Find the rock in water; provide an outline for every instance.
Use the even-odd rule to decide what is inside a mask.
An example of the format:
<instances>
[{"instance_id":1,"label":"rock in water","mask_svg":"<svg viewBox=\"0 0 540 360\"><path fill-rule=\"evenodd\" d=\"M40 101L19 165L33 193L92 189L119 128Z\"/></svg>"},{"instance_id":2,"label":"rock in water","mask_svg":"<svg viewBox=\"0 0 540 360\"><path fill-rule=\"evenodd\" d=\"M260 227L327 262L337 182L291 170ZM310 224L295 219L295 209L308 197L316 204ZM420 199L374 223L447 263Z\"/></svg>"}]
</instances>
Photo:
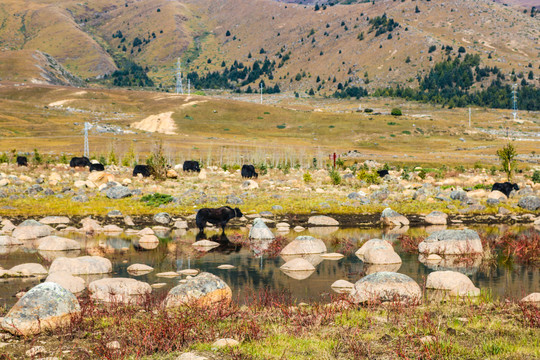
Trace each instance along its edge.
<instances>
[{"instance_id":1,"label":"rock in water","mask_svg":"<svg viewBox=\"0 0 540 360\"><path fill-rule=\"evenodd\" d=\"M250 239L261 240L273 240L275 237L272 232L261 218L255 218L254 221L252 228L250 230L249 235Z\"/></svg>"},{"instance_id":2,"label":"rock in water","mask_svg":"<svg viewBox=\"0 0 540 360\"><path fill-rule=\"evenodd\" d=\"M120 302L125 303L140 303L144 301L146 297L146 295L151 293L152 289L150 285L144 282L129 278L106 278L91 282L88 288L91 294L91 298L94 300L106 302L116 303Z\"/></svg>"},{"instance_id":3,"label":"rock in water","mask_svg":"<svg viewBox=\"0 0 540 360\"><path fill-rule=\"evenodd\" d=\"M56 283L74 294L82 292L86 286L84 279L74 276L67 272L61 271L63 272L57 272L50 274L45 281L48 282L52 282Z\"/></svg>"},{"instance_id":4,"label":"rock in water","mask_svg":"<svg viewBox=\"0 0 540 360\"><path fill-rule=\"evenodd\" d=\"M110 260L99 256L82 256L84 257L71 258L61 257L54 260L51 265L49 271L51 273L62 271L68 272L73 275L90 274L103 274L112 272L112 264Z\"/></svg>"},{"instance_id":5,"label":"rock in water","mask_svg":"<svg viewBox=\"0 0 540 360\"><path fill-rule=\"evenodd\" d=\"M322 240L315 238L311 236L299 236L281 250L281 255L295 255L312 254L316 254L325 253L327 250L326 246Z\"/></svg>"},{"instance_id":6,"label":"rock in water","mask_svg":"<svg viewBox=\"0 0 540 360\"><path fill-rule=\"evenodd\" d=\"M13 231L12 236L17 239L22 240L29 240L47 236L51 235L53 230L50 226L42 224L34 220L27 220L22 223Z\"/></svg>"},{"instance_id":7,"label":"rock in water","mask_svg":"<svg viewBox=\"0 0 540 360\"><path fill-rule=\"evenodd\" d=\"M443 230L434 232L422 242L419 245L419 252L425 254L454 255L477 253L483 253L483 247L479 236L476 231L468 229L462 230Z\"/></svg>"},{"instance_id":8,"label":"rock in water","mask_svg":"<svg viewBox=\"0 0 540 360\"><path fill-rule=\"evenodd\" d=\"M355 303L362 303L372 301L408 301L415 302L420 301L422 294L420 287L413 279L406 275L393 272L377 272L366 276L355 283L354 289L351 295L352 299Z\"/></svg>"},{"instance_id":9,"label":"rock in water","mask_svg":"<svg viewBox=\"0 0 540 360\"><path fill-rule=\"evenodd\" d=\"M216 276L207 272L203 272L198 275L190 279L188 279L186 283L178 285L170 290L165 300L166 307L173 307L180 306L192 303L199 305L205 306L217 303L224 302L228 304L232 299L232 292L230 288L223 280Z\"/></svg>"},{"instance_id":10,"label":"rock in water","mask_svg":"<svg viewBox=\"0 0 540 360\"><path fill-rule=\"evenodd\" d=\"M439 211L432 211L432 212L428 214L425 218L426 223L427 223L431 225L446 225L448 216L447 214Z\"/></svg>"},{"instance_id":11,"label":"rock in water","mask_svg":"<svg viewBox=\"0 0 540 360\"><path fill-rule=\"evenodd\" d=\"M378 248L383 247L389 250L395 251L393 249L393 247L391 243L385 240L379 239L375 238L377 239L371 239L364 243L360 249L355 252L355 255L361 259L362 261L364 258L364 256L367 251L368 250L372 248Z\"/></svg>"},{"instance_id":12,"label":"rock in water","mask_svg":"<svg viewBox=\"0 0 540 360\"><path fill-rule=\"evenodd\" d=\"M41 238L38 242L38 250L43 251L61 251L78 250L82 249L80 245L77 241L57 236L46 236L48 237Z\"/></svg>"},{"instance_id":13,"label":"rock in water","mask_svg":"<svg viewBox=\"0 0 540 360\"><path fill-rule=\"evenodd\" d=\"M381 221L382 221L384 225L395 226L405 226L409 225L409 220L404 216L398 213L390 208L385 208L387 209L384 209L381 215Z\"/></svg>"},{"instance_id":14,"label":"rock in water","mask_svg":"<svg viewBox=\"0 0 540 360\"><path fill-rule=\"evenodd\" d=\"M317 216L311 216L308 220L308 224L312 225L321 226L338 226L339 222L336 220L328 216L319 215Z\"/></svg>"},{"instance_id":15,"label":"rock in water","mask_svg":"<svg viewBox=\"0 0 540 360\"><path fill-rule=\"evenodd\" d=\"M18 301L4 318L1 323L1 327L12 334L25 336L38 333L45 329L52 329L57 327L70 321L70 317L80 311L80 307L76 298L73 294L56 283L50 282L46 282L36 286L30 290Z\"/></svg>"},{"instance_id":16,"label":"rock in water","mask_svg":"<svg viewBox=\"0 0 540 360\"><path fill-rule=\"evenodd\" d=\"M449 295L460 296L476 296L480 295L480 289L476 288L470 279L465 275L461 273L452 271L436 271L429 274L426 281L426 288L432 289L449 291Z\"/></svg>"}]
</instances>

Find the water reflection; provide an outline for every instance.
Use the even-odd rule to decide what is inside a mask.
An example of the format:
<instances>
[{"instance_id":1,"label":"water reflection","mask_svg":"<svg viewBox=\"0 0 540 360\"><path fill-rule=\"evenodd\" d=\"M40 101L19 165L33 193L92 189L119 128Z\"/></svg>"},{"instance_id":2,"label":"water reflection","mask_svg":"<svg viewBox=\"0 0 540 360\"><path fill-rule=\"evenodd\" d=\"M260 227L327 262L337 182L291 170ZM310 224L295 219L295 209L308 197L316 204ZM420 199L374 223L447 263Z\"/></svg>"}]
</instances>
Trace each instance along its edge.
<instances>
[{"instance_id":1,"label":"water reflection","mask_svg":"<svg viewBox=\"0 0 540 360\"><path fill-rule=\"evenodd\" d=\"M201 235L192 230L173 231L164 234L153 250L146 250L136 245L140 236L116 235L97 235L93 237L74 233L65 235L80 242L82 249L79 254L37 252L32 241L16 247L0 248L0 266L7 269L22 263L40 263L47 267L58 256L95 255L108 257L113 262L113 273L105 276L124 277L135 277L150 284L165 283L156 292L167 291L178 283L181 278L158 278L156 274L162 272L196 269L213 273L219 276L230 285L236 297L240 299L259 289L288 290L294 298L301 300L318 299L326 294L332 293L331 284L340 279L354 283L364 276L377 271L395 271L409 275L421 285L429 273L436 270L451 269L466 273L477 287L490 290L494 297L507 297L520 298L528 293L540 291L540 276L538 268L473 258L467 259L444 259L434 262L402 250L397 239L402 234L413 236L427 236L432 229L424 228L402 228L370 229L350 228L319 232L317 236L324 241L329 252L337 252L345 255L341 260L325 260L320 255L304 257L317 269L306 277L291 276L278 269L290 258L278 256L280 248L301 235L315 235L320 229L310 229L280 235L275 241L248 241L246 229L228 229L225 234L216 231ZM380 238L390 241L401 258L402 264L383 266L365 264L353 254L366 241L373 238ZM35 286L40 280L28 278L24 279L0 279L0 305L12 305L16 302L15 293ZM500 226L474 228L490 236L498 236L508 230L517 231L539 231L532 228ZM155 269L146 274L129 274L126 267L135 263L147 264ZM216 242L218 246L202 253L191 245L202 238ZM217 269L221 264L232 264L234 269ZM96 280L87 276L86 281Z\"/></svg>"}]
</instances>

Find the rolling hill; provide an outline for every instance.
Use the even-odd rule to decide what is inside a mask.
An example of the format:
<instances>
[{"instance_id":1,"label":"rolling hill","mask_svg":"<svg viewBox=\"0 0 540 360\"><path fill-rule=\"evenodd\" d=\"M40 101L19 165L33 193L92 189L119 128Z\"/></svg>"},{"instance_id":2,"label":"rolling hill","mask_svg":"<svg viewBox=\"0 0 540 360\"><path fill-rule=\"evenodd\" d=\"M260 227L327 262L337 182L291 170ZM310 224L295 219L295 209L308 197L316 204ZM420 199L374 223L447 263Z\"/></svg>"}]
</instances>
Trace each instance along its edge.
<instances>
[{"instance_id":1,"label":"rolling hill","mask_svg":"<svg viewBox=\"0 0 540 360\"><path fill-rule=\"evenodd\" d=\"M417 87L419 77L427 74L434 64L447 58L461 56L460 46L466 54L480 54L482 66L497 67L505 74L527 74L532 70L540 74L539 46L540 22L520 9L487 0L470 1L466 0L398 1L384 0L346 5L322 6L315 12L315 6L266 0L132 0L112 4L106 0L72 1L5 0L0 5L0 47L3 59L16 58L21 50L37 50L49 55L70 72L83 79L101 79L115 73L127 58L144 69L157 87L172 89L176 59L181 57L185 73L193 71L203 75L209 72L222 72L236 61L251 70L256 60L262 62L267 58L273 65L272 71L252 78L249 83L238 81L244 91L248 86L257 87L261 79L267 86L278 84L282 91L307 91L312 88L321 94L332 94L341 83L373 89L397 85ZM14 81L31 81L25 76L11 76ZM538 86L538 74L529 82Z\"/></svg>"}]
</instances>

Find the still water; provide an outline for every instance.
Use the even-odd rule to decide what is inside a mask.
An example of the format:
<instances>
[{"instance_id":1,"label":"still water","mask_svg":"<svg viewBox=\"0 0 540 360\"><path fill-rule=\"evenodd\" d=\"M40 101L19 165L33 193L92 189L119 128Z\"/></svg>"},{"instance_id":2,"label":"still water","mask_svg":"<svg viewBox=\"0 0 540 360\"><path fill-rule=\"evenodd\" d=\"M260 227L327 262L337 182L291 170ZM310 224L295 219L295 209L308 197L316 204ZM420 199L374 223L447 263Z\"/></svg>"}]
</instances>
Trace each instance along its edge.
<instances>
[{"instance_id":1,"label":"still water","mask_svg":"<svg viewBox=\"0 0 540 360\"><path fill-rule=\"evenodd\" d=\"M313 228L300 232L291 232L279 235L283 246L301 235L311 235L323 240L329 252L343 253L345 257L339 260L325 260L315 257L309 260L317 269L309 277L300 280L289 277L278 268L286 262L278 254L280 249L269 242L252 242L247 240L248 229L228 229L224 238L216 232L206 232L207 238L221 242L220 246L209 251L198 251L191 245L196 239L196 231L179 231L156 234L162 239L158 247L152 250L142 250L136 246L137 236L118 235L110 236L101 235L93 236L70 233L60 235L80 241L82 250L75 252L37 252L34 242L28 242L23 246L0 248L0 266L7 269L22 263L40 263L48 268L55 257L64 256L100 255L109 258L113 264L113 274L82 277L89 281L105 277L130 277L153 284L164 283L162 287L153 292L165 292L177 284L182 277L172 278L157 277L158 273L192 268L213 273L229 284L237 301L243 302L248 294L264 289L275 291L287 291L297 301L326 300L333 293L331 285L335 280L344 279L353 283L369 273L380 270L366 265L353 254L368 239L381 238L392 242L396 251L402 258L401 266L381 270L396 271L410 276L420 284L424 282L426 276L437 268L420 263L417 254L410 254L403 251L398 240L399 235L426 236L432 230L424 228L395 229L335 228ZM469 275L475 285L495 298L508 298L519 299L532 292L540 292L540 269L536 266L522 266L509 261L504 262L493 260L472 263L468 266L461 266L457 270ZM16 301L16 293L29 289L45 279L34 278L0 279L0 306L12 306ZM531 233L540 231L536 228L497 226L470 227L480 232L498 236L506 231ZM135 263L151 265L155 270L147 275L133 276L126 271L128 266ZM216 268L224 263L234 265L235 269L223 270Z\"/></svg>"}]
</instances>

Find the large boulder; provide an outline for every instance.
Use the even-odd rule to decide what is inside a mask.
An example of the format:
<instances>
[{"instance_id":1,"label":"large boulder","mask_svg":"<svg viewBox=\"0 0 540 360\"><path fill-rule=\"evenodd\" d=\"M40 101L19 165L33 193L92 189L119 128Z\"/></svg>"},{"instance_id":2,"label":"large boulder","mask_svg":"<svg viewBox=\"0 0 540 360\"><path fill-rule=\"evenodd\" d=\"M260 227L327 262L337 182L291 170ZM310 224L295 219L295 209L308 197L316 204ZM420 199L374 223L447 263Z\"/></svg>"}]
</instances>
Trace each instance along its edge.
<instances>
[{"instance_id":1,"label":"large boulder","mask_svg":"<svg viewBox=\"0 0 540 360\"><path fill-rule=\"evenodd\" d=\"M398 213L390 208L385 208L381 214L381 221L382 221L384 225L393 226L405 226L409 225L409 220L404 216Z\"/></svg>"},{"instance_id":2,"label":"large boulder","mask_svg":"<svg viewBox=\"0 0 540 360\"><path fill-rule=\"evenodd\" d=\"M495 199L501 201L505 201L507 200L507 196L503 193L501 191L495 190L493 191L491 191L488 195L488 199Z\"/></svg>"},{"instance_id":3,"label":"large boulder","mask_svg":"<svg viewBox=\"0 0 540 360\"><path fill-rule=\"evenodd\" d=\"M419 285L413 279L406 275L393 272L377 272L366 276L355 283L354 289L351 294L352 300L356 303L387 301L417 302L421 300L422 292Z\"/></svg>"},{"instance_id":4,"label":"large boulder","mask_svg":"<svg viewBox=\"0 0 540 360\"><path fill-rule=\"evenodd\" d=\"M41 238L38 242L38 250L43 251L61 251L78 250L82 249L80 245L77 241L70 239L57 236L46 236L48 237Z\"/></svg>"},{"instance_id":5,"label":"large boulder","mask_svg":"<svg viewBox=\"0 0 540 360\"><path fill-rule=\"evenodd\" d=\"M76 294L81 292L85 289L86 285L85 280L79 277L74 276L69 273L64 271L52 273L44 280L47 282L52 282L56 283L72 293Z\"/></svg>"},{"instance_id":6,"label":"large boulder","mask_svg":"<svg viewBox=\"0 0 540 360\"><path fill-rule=\"evenodd\" d=\"M479 236L476 231L468 229L462 230L443 230L434 232L422 242L419 245L419 252L423 254L456 255L462 254L481 253L483 252L482 244Z\"/></svg>"},{"instance_id":7,"label":"large boulder","mask_svg":"<svg viewBox=\"0 0 540 360\"><path fill-rule=\"evenodd\" d=\"M3 329L13 334L25 336L38 333L46 329L52 329L69 322L72 316L80 312L80 306L75 296L69 291L57 284L52 282L46 282L36 286L30 290L19 300L2 320L0 324Z\"/></svg>"},{"instance_id":8,"label":"large boulder","mask_svg":"<svg viewBox=\"0 0 540 360\"><path fill-rule=\"evenodd\" d=\"M434 225L446 225L448 216L446 213L439 211L432 211L432 212L427 215L426 214L425 220L427 224Z\"/></svg>"},{"instance_id":9,"label":"large boulder","mask_svg":"<svg viewBox=\"0 0 540 360\"><path fill-rule=\"evenodd\" d=\"M30 240L51 235L54 229L47 225L41 223L34 220L27 220L22 223L13 231L12 236L17 239L22 240Z\"/></svg>"},{"instance_id":10,"label":"large boulder","mask_svg":"<svg viewBox=\"0 0 540 360\"><path fill-rule=\"evenodd\" d=\"M92 171L88 176L88 180L99 186L100 185L115 181L115 179L114 175L107 173L103 171Z\"/></svg>"},{"instance_id":11,"label":"large boulder","mask_svg":"<svg viewBox=\"0 0 540 360\"><path fill-rule=\"evenodd\" d=\"M207 272L203 272L198 275L175 287L170 290L165 300L166 307L175 307L194 303L202 306L206 306L222 302L229 304L232 299L232 292L230 288L223 280L216 276Z\"/></svg>"},{"instance_id":12,"label":"large boulder","mask_svg":"<svg viewBox=\"0 0 540 360\"><path fill-rule=\"evenodd\" d=\"M249 233L249 237L250 239L261 240L271 240L275 238L274 234L272 232L265 223L263 219L261 218L255 218L254 221Z\"/></svg>"},{"instance_id":13,"label":"large boulder","mask_svg":"<svg viewBox=\"0 0 540 360\"><path fill-rule=\"evenodd\" d=\"M51 265L49 271L51 273L62 271L68 272L73 275L96 274L103 274L112 272L112 265L110 260L99 256L82 256L84 257L71 258L61 257L54 260Z\"/></svg>"},{"instance_id":14,"label":"large boulder","mask_svg":"<svg viewBox=\"0 0 540 360\"><path fill-rule=\"evenodd\" d=\"M540 198L536 196L526 196L522 198L518 201L518 206L519 206L524 209L530 211L535 211L539 209L540 209Z\"/></svg>"},{"instance_id":15,"label":"large boulder","mask_svg":"<svg viewBox=\"0 0 540 360\"><path fill-rule=\"evenodd\" d=\"M326 246L322 240L315 238L311 236L299 236L294 240L282 249L281 255L295 255L314 254L318 254L326 252L327 250Z\"/></svg>"},{"instance_id":16,"label":"large boulder","mask_svg":"<svg viewBox=\"0 0 540 360\"><path fill-rule=\"evenodd\" d=\"M130 275L134 275L134 276L147 274L153 271L155 269L154 268L145 264L133 264L127 267L127 271Z\"/></svg>"},{"instance_id":17,"label":"large boulder","mask_svg":"<svg viewBox=\"0 0 540 360\"><path fill-rule=\"evenodd\" d=\"M368 250L372 248L379 247L383 247L389 250L393 250L393 246L388 241L379 239L371 239L369 240L363 244L361 248L355 252L355 255L361 259L362 260L364 260L364 256L367 251Z\"/></svg>"},{"instance_id":18,"label":"large boulder","mask_svg":"<svg viewBox=\"0 0 540 360\"><path fill-rule=\"evenodd\" d=\"M367 250L364 255L364 262L368 264L386 265L387 264L401 264L402 261L399 255L392 249L388 249L387 247L380 246L378 247L373 247Z\"/></svg>"},{"instance_id":19,"label":"large boulder","mask_svg":"<svg viewBox=\"0 0 540 360\"><path fill-rule=\"evenodd\" d=\"M443 290L448 291L449 295L458 296L477 296L480 294L480 290L476 288L470 279L465 275L461 273L453 271L436 271L429 274L426 281L426 288L430 289Z\"/></svg>"},{"instance_id":20,"label":"large boulder","mask_svg":"<svg viewBox=\"0 0 540 360\"><path fill-rule=\"evenodd\" d=\"M80 223L81 223L82 227L81 230L85 232L99 232L103 231L103 228L98 221L89 217L82 219Z\"/></svg>"},{"instance_id":21,"label":"large boulder","mask_svg":"<svg viewBox=\"0 0 540 360\"><path fill-rule=\"evenodd\" d=\"M152 289L150 285L144 282L129 278L105 278L91 282L88 287L92 299L98 301L116 303L141 303L145 300L147 295L151 293Z\"/></svg>"},{"instance_id":22,"label":"large boulder","mask_svg":"<svg viewBox=\"0 0 540 360\"><path fill-rule=\"evenodd\" d=\"M339 222L336 220L328 216L320 215L316 215L318 216L313 216L309 217L308 222L309 225L322 226L338 226Z\"/></svg>"}]
</instances>

